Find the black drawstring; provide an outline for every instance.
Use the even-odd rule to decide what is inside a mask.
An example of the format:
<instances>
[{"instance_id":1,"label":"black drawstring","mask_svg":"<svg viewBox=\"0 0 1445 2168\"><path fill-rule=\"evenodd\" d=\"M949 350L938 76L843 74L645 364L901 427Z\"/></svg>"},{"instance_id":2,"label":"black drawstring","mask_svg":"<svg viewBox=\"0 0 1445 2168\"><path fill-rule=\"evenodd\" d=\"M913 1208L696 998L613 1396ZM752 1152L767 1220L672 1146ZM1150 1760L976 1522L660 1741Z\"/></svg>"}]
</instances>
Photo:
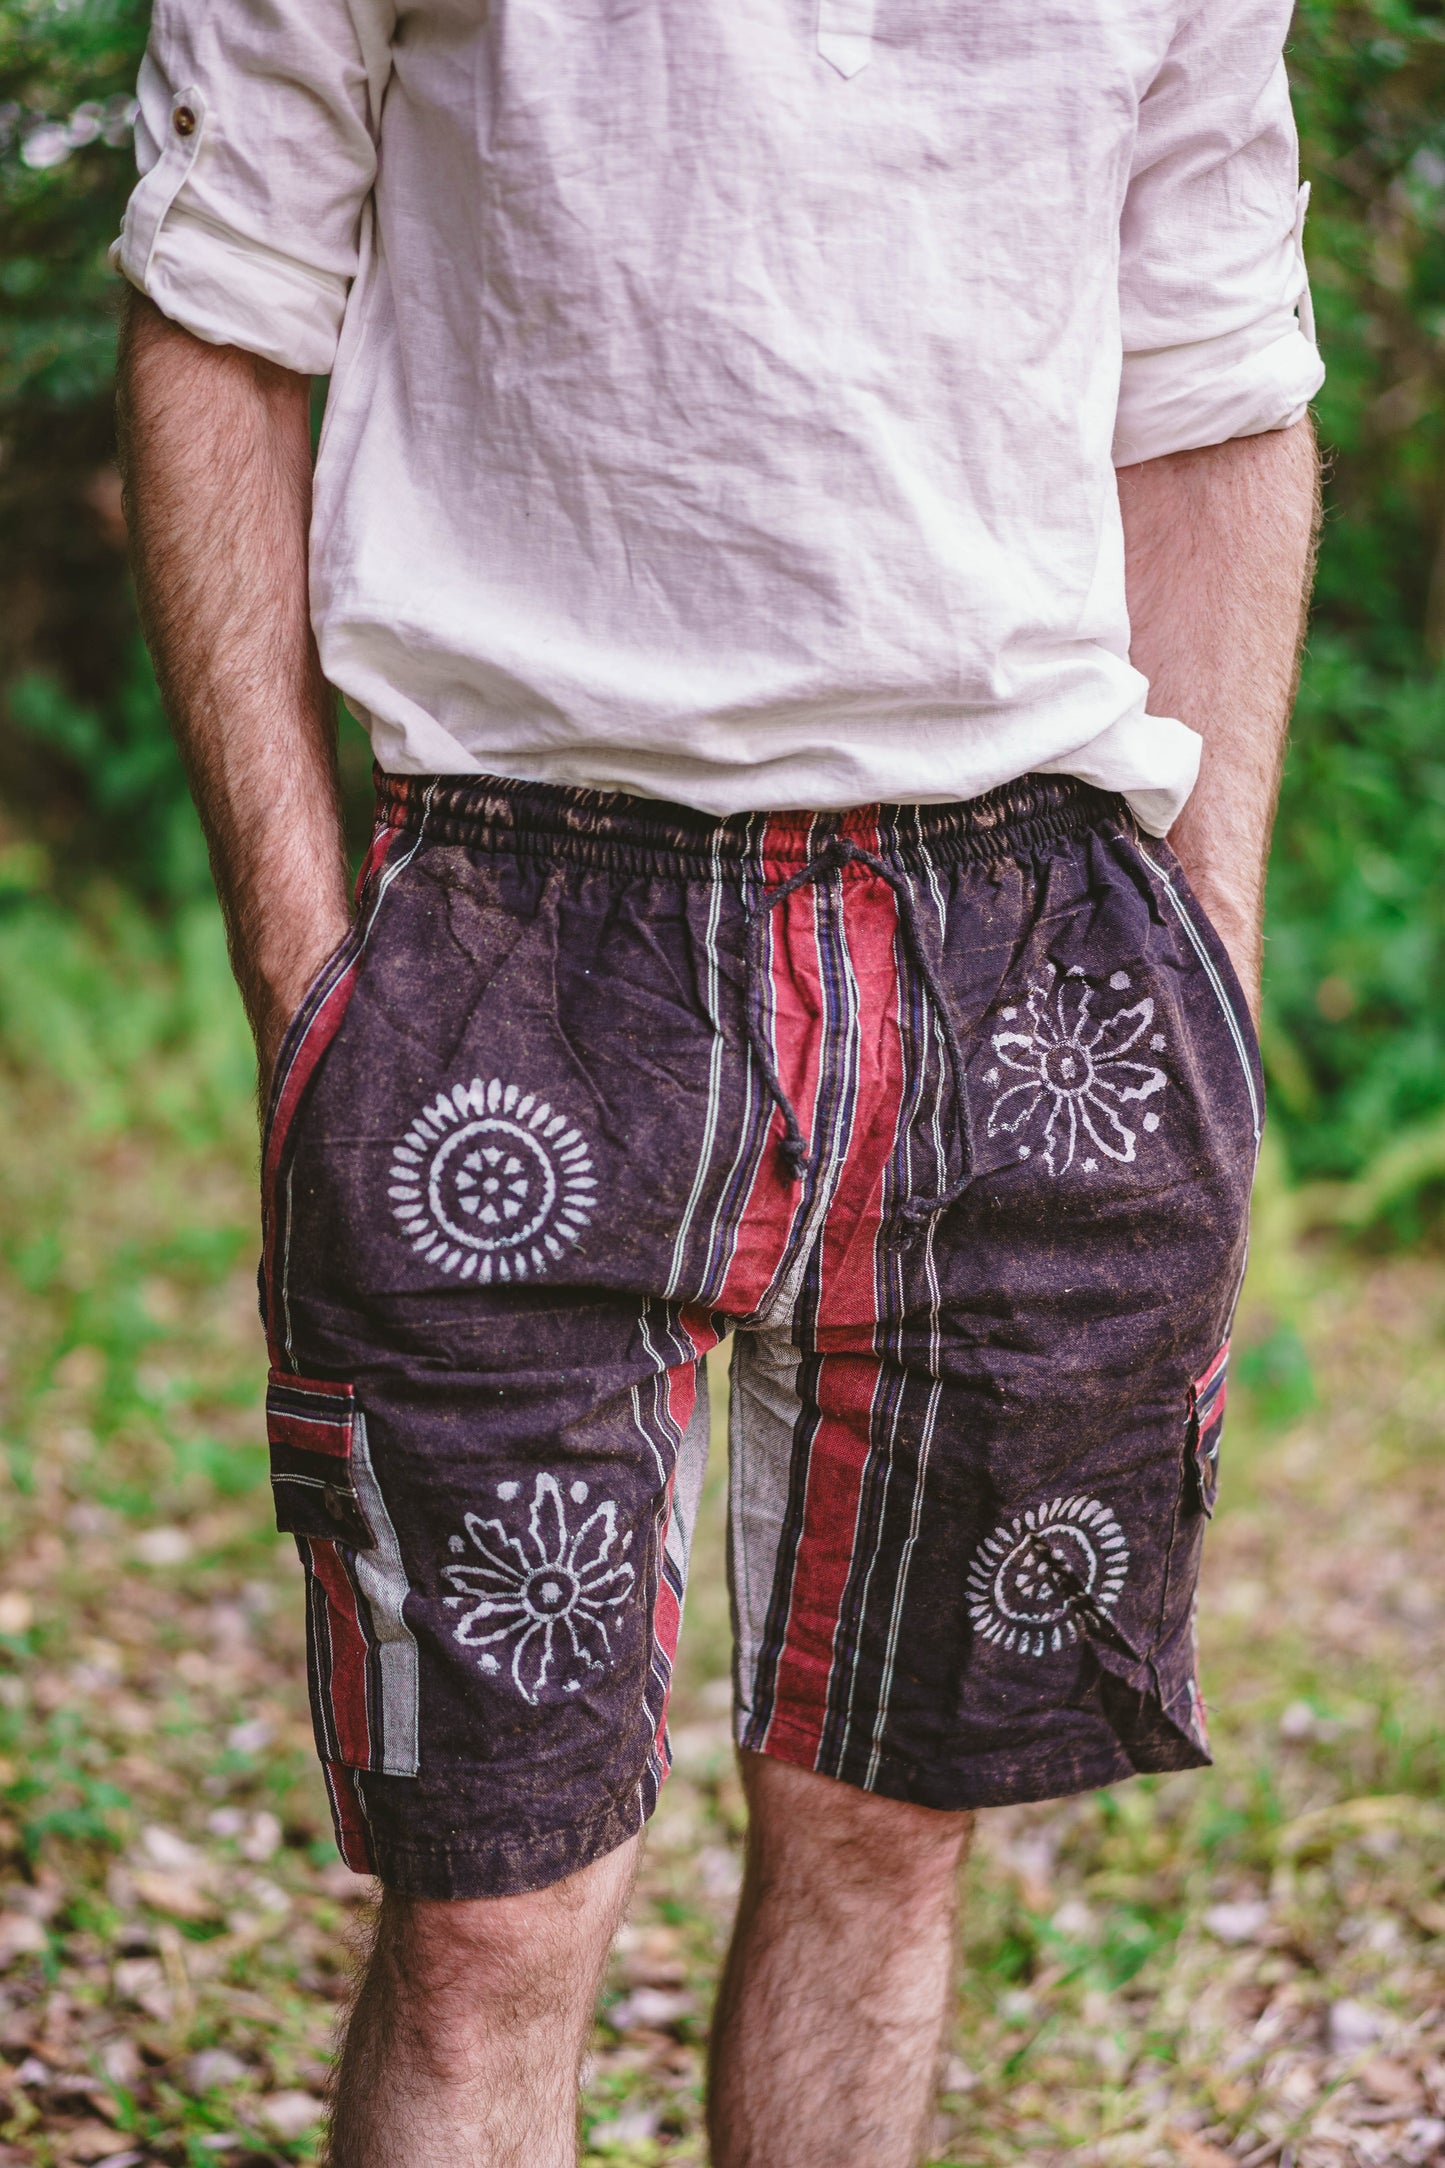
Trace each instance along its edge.
<instances>
[{"instance_id":1,"label":"black drawstring","mask_svg":"<svg viewBox=\"0 0 1445 2168\"><path fill-rule=\"evenodd\" d=\"M1042 1566L1065 1596L1069 1610L1088 1635L1138 1665L1146 1660L1095 1598L1063 1554L1050 1544L1045 1532L1035 1532L1028 1548L1036 1566Z\"/></svg>"},{"instance_id":2,"label":"black drawstring","mask_svg":"<svg viewBox=\"0 0 1445 2168\"><path fill-rule=\"evenodd\" d=\"M835 836L795 874L763 895L750 911L746 1016L749 1039L768 1090L785 1124L780 1149L793 1177L801 1181L809 1169L810 1155L795 1110L776 1069L762 1019L761 987L764 975L767 921L773 909L799 888L851 863L862 863L888 884L898 901L900 922L912 957L938 1018L948 1062L956 1110L961 1174L947 1189L932 1198L908 1200L900 1216L912 1226L927 1221L956 1202L971 1181L971 1152L965 1091L965 1062L952 1019L918 925L913 897L908 883L874 853L845 837Z\"/></svg>"}]
</instances>

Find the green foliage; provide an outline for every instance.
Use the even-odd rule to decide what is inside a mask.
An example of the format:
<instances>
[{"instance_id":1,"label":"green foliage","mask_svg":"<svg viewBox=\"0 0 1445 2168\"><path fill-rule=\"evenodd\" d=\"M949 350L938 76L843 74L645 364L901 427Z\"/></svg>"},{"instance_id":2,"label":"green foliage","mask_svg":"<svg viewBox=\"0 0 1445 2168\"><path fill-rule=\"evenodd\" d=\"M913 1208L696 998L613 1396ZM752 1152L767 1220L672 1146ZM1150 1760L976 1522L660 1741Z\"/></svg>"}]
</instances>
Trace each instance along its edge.
<instances>
[{"instance_id":1,"label":"green foliage","mask_svg":"<svg viewBox=\"0 0 1445 2168\"><path fill-rule=\"evenodd\" d=\"M1317 404L1322 438L1333 454L1329 522L1320 568L1316 614L1326 625L1348 631L1371 662L1393 668L1417 668L1423 652L1437 659L1445 649L1445 558L1442 554L1445 428L1445 22L1438 5L1414 6L1407 0L1300 0L1289 56L1305 173L1313 189L1306 239L1321 344L1330 372Z\"/></svg>"},{"instance_id":2,"label":"green foliage","mask_svg":"<svg viewBox=\"0 0 1445 2168\"><path fill-rule=\"evenodd\" d=\"M195 901L158 920L121 887L91 888L83 912L34 895L0 909L0 1107L7 1075L60 1092L90 1135L161 1128L182 1142L202 1146L245 1125L254 1068L244 1018L228 972L219 914L212 901ZM43 1275L51 1246L43 1220L28 1230L28 1276Z\"/></svg>"},{"instance_id":3,"label":"green foliage","mask_svg":"<svg viewBox=\"0 0 1445 2168\"><path fill-rule=\"evenodd\" d=\"M1329 378L1317 406L1331 465L1314 637L1285 786L1271 891L1265 1046L1274 1124L1296 1177L1350 1183L1328 1215L1350 1226L1384 1222L1408 1237L1427 1226L1445 1182L1445 769L1438 749L1445 709L1445 363L1445 12L1410 0L1300 0L1289 56L1312 206L1307 245ZM63 893L81 867L117 876L154 906L187 905L206 883L199 838L137 634L119 534L109 406L118 284L105 261L132 178L126 113L149 14L144 0L0 0L0 785L19 825L0 841L0 901L37 883L36 842L47 846ZM46 957L60 936L46 918L27 918Z\"/></svg>"},{"instance_id":4,"label":"green foliage","mask_svg":"<svg viewBox=\"0 0 1445 2168\"><path fill-rule=\"evenodd\" d=\"M113 363L113 284L104 253L114 237L130 174L130 102L149 9L139 0L86 0L64 7L47 0L6 0L0 11L0 139L3 148L4 245L0 263L0 398L6 409L69 406L106 397Z\"/></svg>"},{"instance_id":5,"label":"green foliage","mask_svg":"<svg viewBox=\"0 0 1445 2168\"><path fill-rule=\"evenodd\" d=\"M127 669L109 700L92 704L75 699L58 675L31 670L16 678L9 691L9 719L16 732L65 761L83 782L93 840L102 861L123 872L136 889L172 904L209 893L210 875L204 841L145 648L138 636L132 646Z\"/></svg>"},{"instance_id":6,"label":"green foliage","mask_svg":"<svg viewBox=\"0 0 1445 2168\"><path fill-rule=\"evenodd\" d=\"M1445 676L1392 676L1371 668L1339 634L1318 639L1303 684L1271 878L1268 1053L1276 1109L1284 1115L1295 1169L1317 1175L1348 1175L1441 1109L1445 1078Z\"/></svg>"}]
</instances>

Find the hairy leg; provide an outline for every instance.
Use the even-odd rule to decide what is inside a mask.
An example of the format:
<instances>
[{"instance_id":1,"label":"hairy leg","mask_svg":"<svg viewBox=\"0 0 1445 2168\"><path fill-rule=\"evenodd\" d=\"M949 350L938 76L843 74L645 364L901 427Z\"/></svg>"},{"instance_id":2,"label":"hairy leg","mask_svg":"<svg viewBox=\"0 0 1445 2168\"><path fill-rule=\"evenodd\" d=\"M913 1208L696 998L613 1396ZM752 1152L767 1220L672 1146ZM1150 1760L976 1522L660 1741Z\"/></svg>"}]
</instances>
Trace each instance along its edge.
<instances>
[{"instance_id":1,"label":"hairy leg","mask_svg":"<svg viewBox=\"0 0 1445 2168\"><path fill-rule=\"evenodd\" d=\"M958 1870L971 1830L971 1817L902 1805L760 1755L741 1756L750 1812L747 1864L736 1931L726 1966L713 2031L710 2120L715 2168L908 2168L920 2158L929 2124L952 1971Z\"/></svg>"},{"instance_id":2,"label":"hairy leg","mask_svg":"<svg viewBox=\"0 0 1445 2168\"><path fill-rule=\"evenodd\" d=\"M333 2168L571 2168L577 2157L578 2072L607 1952L630 1896L638 1849L636 1839L555 1886L529 1895L489 1900L437 1902L385 1896L370 1961L352 2012L341 2061L328 2159Z\"/></svg>"}]
</instances>

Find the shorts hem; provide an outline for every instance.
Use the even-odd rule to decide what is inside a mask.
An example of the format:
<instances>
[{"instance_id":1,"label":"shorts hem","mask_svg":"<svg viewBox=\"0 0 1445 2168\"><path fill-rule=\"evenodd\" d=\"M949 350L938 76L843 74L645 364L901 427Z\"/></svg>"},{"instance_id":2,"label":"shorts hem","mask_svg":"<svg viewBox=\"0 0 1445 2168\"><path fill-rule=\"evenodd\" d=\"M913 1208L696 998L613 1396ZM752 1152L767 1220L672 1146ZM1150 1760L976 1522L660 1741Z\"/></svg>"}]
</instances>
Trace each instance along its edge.
<instances>
[{"instance_id":1,"label":"shorts hem","mask_svg":"<svg viewBox=\"0 0 1445 2168\"><path fill-rule=\"evenodd\" d=\"M404 1897L456 1901L532 1894L570 1878L637 1836L647 1818L636 1804L625 1814L613 1810L589 1823L521 1838L511 1835L435 1844L394 1842L373 1826L369 1832L374 1874L385 1890Z\"/></svg>"},{"instance_id":2,"label":"shorts hem","mask_svg":"<svg viewBox=\"0 0 1445 2168\"><path fill-rule=\"evenodd\" d=\"M1002 1750L977 1756L954 1766L925 1766L895 1755L882 1754L866 1778L847 1769L819 1766L815 1741L775 1722L764 1745L747 1748L889 1799L942 1811L964 1812L996 1807L1037 1803L1106 1787L1137 1775L1167 1773L1183 1768L1212 1766L1212 1757L1202 1749L1190 1760L1156 1758L1139 1749L1135 1758L1113 1737L1068 1748L1022 1754Z\"/></svg>"}]
</instances>

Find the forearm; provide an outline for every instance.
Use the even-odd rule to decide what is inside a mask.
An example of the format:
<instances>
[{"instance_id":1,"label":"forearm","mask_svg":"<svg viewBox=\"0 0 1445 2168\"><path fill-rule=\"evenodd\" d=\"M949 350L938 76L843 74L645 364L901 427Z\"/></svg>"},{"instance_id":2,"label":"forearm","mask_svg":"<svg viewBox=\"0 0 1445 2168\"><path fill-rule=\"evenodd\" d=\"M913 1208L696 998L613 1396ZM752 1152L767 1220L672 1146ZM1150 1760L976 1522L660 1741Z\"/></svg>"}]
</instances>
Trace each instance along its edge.
<instances>
[{"instance_id":1,"label":"forearm","mask_svg":"<svg viewBox=\"0 0 1445 2168\"><path fill-rule=\"evenodd\" d=\"M321 674L308 614L307 556L311 485L308 381L234 349L207 345L168 321L145 298L130 295L122 341L118 408L128 523L144 628L207 838L236 975L256 1038L264 1083L286 1023L310 978L348 924L347 879L338 803L333 702Z\"/></svg>"},{"instance_id":2,"label":"forearm","mask_svg":"<svg viewBox=\"0 0 1445 2168\"><path fill-rule=\"evenodd\" d=\"M1312 425L1307 419L1292 428L1154 460L1120 470L1118 480L1125 535L1132 660L1150 682L1150 712L1179 718L1202 736L1199 782L1168 838L1230 952L1252 1005L1258 1011L1265 874L1288 727L1297 681L1319 513L1319 465Z\"/></svg>"}]
</instances>

